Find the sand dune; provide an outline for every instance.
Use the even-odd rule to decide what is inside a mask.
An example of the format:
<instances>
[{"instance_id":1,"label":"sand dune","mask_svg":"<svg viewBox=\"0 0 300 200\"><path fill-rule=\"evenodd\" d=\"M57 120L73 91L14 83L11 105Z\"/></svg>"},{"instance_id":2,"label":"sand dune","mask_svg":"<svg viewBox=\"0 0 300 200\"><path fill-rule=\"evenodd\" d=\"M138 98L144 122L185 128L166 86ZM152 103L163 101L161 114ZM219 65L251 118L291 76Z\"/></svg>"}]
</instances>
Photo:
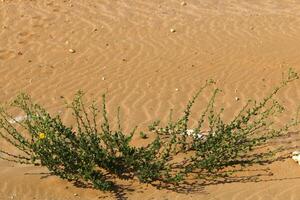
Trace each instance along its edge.
<instances>
[{"instance_id":1,"label":"sand dune","mask_svg":"<svg viewBox=\"0 0 300 200\"><path fill-rule=\"evenodd\" d=\"M268 93L273 86L281 80L281 73L291 67L300 73L300 3L296 0L187 0L185 5L181 5L181 1L175 0L130 0L67 0L63 1L47 0L1 0L0 8L0 101L4 102L12 99L21 91L27 92L38 102L54 113L63 112L63 120L70 122L71 115L63 110L63 98L69 101L79 88L87 92L87 102L95 98L100 99L102 93L107 92L108 106L111 112L115 112L118 105L122 106L123 126L128 130L138 124L142 128L155 119L167 120L170 109L175 109L175 117L179 115L189 99L206 80L212 78L216 80L218 86L224 90L217 102L226 109L225 117L230 119L249 98L261 98ZM128 187L128 191L120 191L113 194L106 194L90 189L81 189L55 177L47 177L47 170L34 167L14 165L0 161L0 199L111 199L117 198L142 199L298 199L300 195L300 167L291 160L271 164L270 171L275 175L266 177L261 182L233 183L210 185L199 189L195 192L177 193L166 190L158 190L151 186L124 183L124 188ZM287 107L288 114L292 113L300 102L299 81L294 83L280 94L280 99ZM195 106L195 111L203 108L202 102L206 102L209 97L206 92ZM283 123L291 116L286 115L276 121ZM240 101L236 102L235 97L239 97ZM75 53L70 53L69 49L73 49ZM195 113L193 120L198 119ZM140 143L138 137L135 142Z\"/></svg>"}]
</instances>

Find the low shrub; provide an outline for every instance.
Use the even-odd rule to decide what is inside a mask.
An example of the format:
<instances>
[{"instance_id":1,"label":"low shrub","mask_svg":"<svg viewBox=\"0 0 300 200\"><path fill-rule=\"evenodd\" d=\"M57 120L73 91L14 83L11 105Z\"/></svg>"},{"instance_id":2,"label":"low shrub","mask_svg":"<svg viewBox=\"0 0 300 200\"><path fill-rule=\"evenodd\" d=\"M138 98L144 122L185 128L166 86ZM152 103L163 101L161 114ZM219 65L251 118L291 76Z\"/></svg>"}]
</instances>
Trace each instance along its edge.
<instances>
[{"instance_id":1,"label":"low shrub","mask_svg":"<svg viewBox=\"0 0 300 200\"><path fill-rule=\"evenodd\" d=\"M291 69L279 86L275 88L271 94L259 102L249 100L236 117L227 123L222 118L223 109L215 110L215 99L220 90L215 89L205 109L201 114L197 127L189 130L189 123L191 112L191 108L202 91L215 82L209 80L188 103L183 116L174 122L171 116L168 124L164 126L157 120L149 126L149 131L139 133L142 138L147 139L149 135L154 134L156 138L143 147L135 147L131 143L136 127L129 133L123 132L118 111L118 129L112 130L108 117L104 95L101 112L94 103L87 108L83 101L83 92L78 92L68 106L71 110L76 123L75 128L64 125L59 115L53 117L43 108L39 105L34 103L28 95L22 93L10 105L23 111L26 117L23 121L15 120L12 115L8 113L6 108L0 107L0 136L18 150L20 154L13 154L4 150L0 150L0 158L14 162L25 164L32 164L46 166L50 172L62 178L86 184L91 184L96 188L102 190L111 190L114 186L113 178L130 179L137 177L141 182L152 183L156 181L174 184L185 180L189 177L196 175L199 179L203 179L227 176L229 172L223 169L239 166L243 167L270 160L270 156L275 154L274 150L266 150L257 153L256 150L274 139L285 135L290 128L298 124L297 118L293 119L287 124L280 128L272 128L273 123L272 118L275 114L281 113L284 109L275 98L276 94L289 83L299 78ZM208 130L204 133L204 124L207 124ZM99 114L102 114L102 120L99 122Z\"/></svg>"}]
</instances>

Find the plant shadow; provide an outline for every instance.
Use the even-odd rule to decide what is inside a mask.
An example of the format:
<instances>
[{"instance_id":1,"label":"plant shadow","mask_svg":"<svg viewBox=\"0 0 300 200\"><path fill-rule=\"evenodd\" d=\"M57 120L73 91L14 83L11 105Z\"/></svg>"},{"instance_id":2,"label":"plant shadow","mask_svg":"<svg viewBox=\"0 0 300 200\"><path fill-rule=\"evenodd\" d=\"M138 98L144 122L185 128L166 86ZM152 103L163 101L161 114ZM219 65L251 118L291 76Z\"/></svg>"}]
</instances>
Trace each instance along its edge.
<instances>
[{"instance_id":1,"label":"plant shadow","mask_svg":"<svg viewBox=\"0 0 300 200\"><path fill-rule=\"evenodd\" d=\"M266 166L276 162L283 162L291 158L291 152L300 149L300 146L296 144L300 142L300 132L298 131L296 132L291 132L269 143L269 146L274 147L281 147L276 151L278 156L274 159L261 160L253 163L247 167L241 169L236 171L242 173L252 173L252 175L245 175L231 176L214 179L202 179L200 182L196 179L184 182L179 184L161 184L163 183L151 184L158 189L165 189L180 193L185 193L187 194L193 192L205 192L205 187L212 185L228 184L235 183L268 182L300 179L300 176L287 178L271 178L275 176L271 171L269 167ZM250 166L257 166L260 168L254 169L249 169Z\"/></svg>"},{"instance_id":2,"label":"plant shadow","mask_svg":"<svg viewBox=\"0 0 300 200\"><path fill-rule=\"evenodd\" d=\"M272 178L274 176L270 169L266 166L273 163L278 162L283 162L291 158L291 151L295 150L300 148L297 144L300 140L300 132L292 132L280 138L273 141L268 145L274 146L281 145L280 151L278 151L279 156L276 157L276 159L260 161L252 164L260 167L256 169L250 169L247 167L236 171L242 173L251 173L251 175L241 175L231 176L214 179L203 179L200 181L197 179L193 179L176 184L169 184L161 182L157 182L149 184L153 187L159 190L167 190L182 194L199 193L208 194L204 189L208 186L214 185L229 184L237 183L266 182L278 181L291 180L300 180L300 176L298 177L282 178ZM145 189L146 184L139 184L142 186L138 188L131 183L133 180L126 176L120 179L125 180L126 184L121 184L115 185L110 192L111 192L115 199L120 200L128 200L128 193L137 192L143 193ZM92 184L79 181L74 181L73 184L76 187L81 188L85 188L94 189ZM51 173L40 172L42 173L27 173L24 175L41 175L41 179L47 178L51 176L56 176ZM115 178L106 173L108 180Z\"/></svg>"}]
</instances>

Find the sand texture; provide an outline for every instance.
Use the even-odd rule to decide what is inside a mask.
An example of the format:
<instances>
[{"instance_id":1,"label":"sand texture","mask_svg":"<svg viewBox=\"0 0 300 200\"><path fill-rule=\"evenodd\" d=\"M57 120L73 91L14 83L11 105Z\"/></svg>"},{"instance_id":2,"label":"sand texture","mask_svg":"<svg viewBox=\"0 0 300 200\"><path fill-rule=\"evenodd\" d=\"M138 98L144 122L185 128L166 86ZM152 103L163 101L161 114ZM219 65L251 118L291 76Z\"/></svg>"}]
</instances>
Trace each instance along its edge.
<instances>
[{"instance_id":1,"label":"sand texture","mask_svg":"<svg viewBox=\"0 0 300 200\"><path fill-rule=\"evenodd\" d=\"M75 92L80 89L86 92L86 97L88 102L95 98L100 101L101 94L106 93L109 111L112 115L120 105L122 112L122 122L125 129L130 129L137 125L143 130L151 121L158 119L167 120L170 109L174 109L174 115L179 116L187 102L206 80L212 77L223 90L217 101L218 105L225 108L225 118L231 119L249 98L261 99L281 80L282 72L292 67L300 73L300 2L296 0L186 0L186 6L179 0L1 0L0 5L0 102L10 101L21 91L28 93L38 102L44 106L52 113L62 113L63 119L68 123L72 122L70 113L63 108L64 100L71 100ZM248 180L197 186L178 192L130 182L122 182L120 190L110 194L91 189L78 188L65 181L50 175L46 169L30 166L26 166L0 161L0 199L30 200L123 199L154 199L171 200L182 199L217 200L241 199L254 200L262 199L293 200L300 199L300 166L290 159L276 162L269 166L249 169L248 175L257 174L261 175L257 181ZM296 81L279 94L279 99L286 107L288 113L275 120L285 124L300 103L300 82ZM292 134L279 142L288 145L291 151L300 145L298 136ZM209 98L206 92L195 105L192 123L197 119L197 112ZM136 144L144 142L137 136L133 139Z\"/></svg>"}]
</instances>

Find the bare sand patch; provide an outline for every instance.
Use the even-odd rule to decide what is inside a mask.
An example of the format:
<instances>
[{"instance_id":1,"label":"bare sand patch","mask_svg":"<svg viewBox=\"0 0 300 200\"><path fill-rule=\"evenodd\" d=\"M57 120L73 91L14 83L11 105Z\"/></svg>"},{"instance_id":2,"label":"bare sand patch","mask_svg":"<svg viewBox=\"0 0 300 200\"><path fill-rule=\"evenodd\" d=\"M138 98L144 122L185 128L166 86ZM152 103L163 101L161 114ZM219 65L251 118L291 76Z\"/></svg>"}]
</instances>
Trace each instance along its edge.
<instances>
[{"instance_id":1,"label":"bare sand patch","mask_svg":"<svg viewBox=\"0 0 300 200\"><path fill-rule=\"evenodd\" d=\"M129 0L70 0L64 1L32 0L5 0L0 2L0 102L12 100L21 90L27 92L38 102L54 113L63 112L64 121L69 122L71 116L63 110L63 99L69 100L79 88L87 92L88 100L99 98L102 93L107 92L108 106L113 113L119 104L122 110L123 124L128 129L138 124L142 128L155 119L167 120L170 108L175 109L175 116L179 115L188 100L209 77L215 79L223 92L218 101L219 105L225 108L228 119L233 116L249 98L262 99L281 78L281 73L291 66L300 73L300 3L295 0L268 1L254 0L187 0L185 6L179 0ZM153 187L135 183L124 183L124 191L108 194L93 190L76 188L67 182L48 175L45 169L15 165L0 161L0 199L80 199L112 199L117 198L142 199L297 199L300 195L300 167L290 159L269 165L271 176L267 174L257 182L250 181L219 184L199 187L197 191L189 191L178 193L165 189L159 190ZM300 102L299 81L294 83L280 94L280 99L287 107L288 113L292 113ZM289 146L294 147L299 146L296 139L291 136ZM286 115L277 121L283 123L291 116ZM200 102L195 105L195 111L203 106ZM207 101L208 97L203 95L202 100ZM140 139L136 138L135 142L140 143Z\"/></svg>"}]
</instances>

